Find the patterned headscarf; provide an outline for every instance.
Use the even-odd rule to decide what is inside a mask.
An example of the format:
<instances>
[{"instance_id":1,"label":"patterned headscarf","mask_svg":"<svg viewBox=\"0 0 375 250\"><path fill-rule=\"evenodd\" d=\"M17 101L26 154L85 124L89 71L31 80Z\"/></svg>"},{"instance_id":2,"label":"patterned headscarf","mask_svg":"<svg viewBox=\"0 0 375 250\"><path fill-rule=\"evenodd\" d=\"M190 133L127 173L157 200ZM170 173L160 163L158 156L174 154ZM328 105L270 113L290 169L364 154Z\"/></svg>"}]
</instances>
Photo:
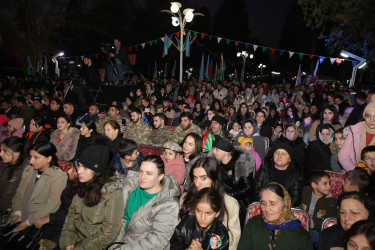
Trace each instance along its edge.
<instances>
[{"instance_id":1,"label":"patterned headscarf","mask_svg":"<svg viewBox=\"0 0 375 250\"><path fill-rule=\"evenodd\" d=\"M284 194L283 203L281 214L279 219L275 221L271 222L268 222L265 218L263 213L262 212L262 217L267 226L270 230L279 229L286 229L290 228L289 222L296 222L296 220L301 225L299 220L295 217L291 209L291 198L289 194L285 188L281 185L279 183L273 182L269 184L276 184L280 186L283 190Z\"/></svg>"}]
</instances>

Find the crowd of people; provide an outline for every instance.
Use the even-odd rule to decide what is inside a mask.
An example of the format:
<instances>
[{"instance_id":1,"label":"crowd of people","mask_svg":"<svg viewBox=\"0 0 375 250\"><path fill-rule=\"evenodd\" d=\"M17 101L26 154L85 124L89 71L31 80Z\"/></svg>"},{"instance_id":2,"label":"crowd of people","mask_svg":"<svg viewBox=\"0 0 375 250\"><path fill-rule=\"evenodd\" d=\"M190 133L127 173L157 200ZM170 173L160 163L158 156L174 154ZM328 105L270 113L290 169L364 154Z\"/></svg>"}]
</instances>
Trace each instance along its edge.
<instances>
[{"instance_id":1,"label":"crowd of people","mask_svg":"<svg viewBox=\"0 0 375 250\"><path fill-rule=\"evenodd\" d=\"M348 88L342 85L332 86L323 81L313 85L303 84L295 87L290 83L277 83L234 81L200 82L193 78L179 82L174 79L139 79L134 75L131 81L135 87L120 100L113 100L105 107L90 102L87 94L82 101L82 92L74 90L80 86L71 85L69 79L54 79L34 77L2 78L0 82L1 97L0 132L0 177L1 181L0 198L0 249L22 249L15 240L24 233L39 230L38 244L47 249L231 249L332 249L336 247L348 249L375 249L375 97L373 89ZM336 197L331 192L331 172L344 174L343 193ZM292 211L299 207L309 215L309 228L305 228ZM261 209L258 215L249 217L248 207L258 201ZM324 219L336 217L338 224L323 230L322 226ZM145 155L142 146L161 153L157 155ZM91 61L86 57L87 67L91 67Z\"/></svg>"}]
</instances>

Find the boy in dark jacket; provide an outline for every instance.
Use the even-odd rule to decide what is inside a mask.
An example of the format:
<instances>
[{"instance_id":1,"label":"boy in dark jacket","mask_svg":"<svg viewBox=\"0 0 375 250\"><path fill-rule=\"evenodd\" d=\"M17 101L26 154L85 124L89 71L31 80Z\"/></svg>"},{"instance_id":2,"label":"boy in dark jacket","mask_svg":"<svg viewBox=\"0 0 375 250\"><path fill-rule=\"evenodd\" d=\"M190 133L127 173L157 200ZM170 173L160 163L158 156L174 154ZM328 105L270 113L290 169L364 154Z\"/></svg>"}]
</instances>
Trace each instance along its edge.
<instances>
[{"instance_id":1,"label":"boy in dark jacket","mask_svg":"<svg viewBox=\"0 0 375 250\"><path fill-rule=\"evenodd\" d=\"M330 184L330 177L328 173L323 171L315 171L310 174L309 182L310 186L306 186L303 190L302 195L302 201L301 205L302 209L308 213L310 217L310 234L312 237L315 246L317 244L322 223L326 218L332 217L336 217L337 213L337 203L336 199L330 192L331 187Z\"/></svg>"}]
</instances>

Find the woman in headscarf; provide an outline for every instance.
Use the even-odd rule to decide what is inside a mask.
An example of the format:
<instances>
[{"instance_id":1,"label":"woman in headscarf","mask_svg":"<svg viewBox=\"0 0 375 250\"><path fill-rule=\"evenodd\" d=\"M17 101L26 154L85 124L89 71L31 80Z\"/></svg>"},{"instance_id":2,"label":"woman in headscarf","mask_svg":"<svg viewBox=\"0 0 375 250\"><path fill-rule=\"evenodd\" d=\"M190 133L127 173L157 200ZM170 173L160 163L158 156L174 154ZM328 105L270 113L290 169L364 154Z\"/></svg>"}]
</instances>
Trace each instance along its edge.
<instances>
[{"instance_id":1,"label":"woman in headscarf","mask_svg":"<svg viewBox=\"0 0 375 250\"><path fill-rule=\"evenodd\" d=\"M296 249L313 249L313 244L309 233L303 228L301 223L294 215L291 209L291 198L288 192L279 184L273 182L264 187L261 191L260 195L261 197L260 201L262 213L251 218L245 226L237 248L238 250L247 249L268 249L272 250L277 249L287 249L291 250Z\"/></svg>"}]
</instances>

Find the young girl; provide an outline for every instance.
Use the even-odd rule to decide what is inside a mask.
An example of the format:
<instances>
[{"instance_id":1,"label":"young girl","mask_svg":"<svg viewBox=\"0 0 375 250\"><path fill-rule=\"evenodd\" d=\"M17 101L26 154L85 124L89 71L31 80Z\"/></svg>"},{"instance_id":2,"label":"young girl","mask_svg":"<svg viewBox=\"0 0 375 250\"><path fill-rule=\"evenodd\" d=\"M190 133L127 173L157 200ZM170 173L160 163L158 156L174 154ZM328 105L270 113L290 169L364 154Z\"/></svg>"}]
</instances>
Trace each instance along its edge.
<instances>
[{"instance_id":1,"label":"young girl","mask_svg":"<svg viewBox=\"0 0 375 250\"><path fill-rule=\"evenodd\" d=\"M8 126L7 124L8 132L8 136L15 136L21 138L22 138L23 132L24 132L22 128L24 123L24 120L21 118L16 118L8 121Z\"/></svg>"},{"instance_id":2,"label":"young girl","mask_svg":"<svg viewBox=\"0 0 375 250\"><path fill-rule=\"evenodd\" d=\"M253 140L252 138L244 137L240 137L239 136L238 141L241 145L241 149L242 148L248 151L252 154L256 164L256 170L257 172L262 163L262 161L258 153L256 152L254 147L253 146Z\"/></svg>"},{"instance_id":3,"label":"young girl","mask_svg":"<svg viewBox=\"0 0 375 250\"><path fill-rule=\"evenodd\" d=\"M234 120L232 124L232 128L229 132L229 135L234 138L242 131L241 126L241 125L240 121L236 120L235 121Z\"/></svg>"},{"instance_id":4,"label":"young girl","mask_svg":"<svg viewBox=\"0 0 375 250\"><path fill-rule=\"evenodd\" d=\"M164 163L165 167L165 173L166 173L174 177L179 185L180 189L183 194L184 189L183 182L185 177L186 171L184 160L182 154L179 153L183 151L182 149L177 143L168 141L164 145L164 154L160 156Z\"/></svg>"},{"instance_id":5,"label":"young girl","mask_svg":"<svg viewBox=\"0 0 375 250\"><path fill-rule=\"evenodd\" d=\"M229 238L227 228L221 223L224 212L224 203L222 197L216 189L210 188L204 188L197 192L192 203L191 210L193 213L184 217L177 226L170 241L170 250L201 249L219 249L221 250L228 249L229 243Z\"/></svg>"},{"instance_id":6,"label":"young girl","mask_svg":"<svg viewBox=\"0 0 375 250\"><path fill-rule=\"evenodd\" d=\"M338 160L338 154L344 143L345 139L343 133L343 128L339 128L341 129L336 130L334 134L334 141L330 144L331 156L331 161L330 159L331 167L332 171L337 172L344 172L344 171L341 165Z\"/></svg>"}]
</instances>

